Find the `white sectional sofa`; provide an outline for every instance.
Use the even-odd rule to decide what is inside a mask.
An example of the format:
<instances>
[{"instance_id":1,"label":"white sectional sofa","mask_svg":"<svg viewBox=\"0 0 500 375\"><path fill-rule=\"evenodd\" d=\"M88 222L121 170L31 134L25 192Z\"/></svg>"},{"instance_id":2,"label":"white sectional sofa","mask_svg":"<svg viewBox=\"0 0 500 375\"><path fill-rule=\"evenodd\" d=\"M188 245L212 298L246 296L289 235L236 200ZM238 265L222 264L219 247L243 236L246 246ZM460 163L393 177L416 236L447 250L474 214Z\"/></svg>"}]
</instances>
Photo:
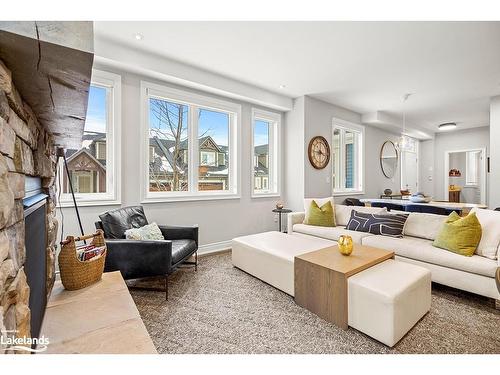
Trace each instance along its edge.
<instances>
[{"instance_id":1,"label":"white sectional sofa","mask_svg":"<svg viewBox=\"0 0 500 375\"><path fill-rule=\"evenodd\" d=\"M384 212L386 208L375 208L347 206L335 204L336 227L322 227L303 224L304 212L296 212L288 214L288 233L299 233L335 241L343 234L349 234L355 243L382 248L394 251L398 260L422 266L430 270L432 274L432 281L442 284L488 297L497 300L497 307L500 300L500 294L495 279L497 270L500 266L500 257L497 250L497 259L492 259L478 255L467 257L431 246L442 224L446 220L446 216L420 213L410 213L404 228L403 238L396 238L361 232L352 231L345 229L352 210L375 212ZM483 227L483 236L487 234Z\"/></svg>"}]
</instances>

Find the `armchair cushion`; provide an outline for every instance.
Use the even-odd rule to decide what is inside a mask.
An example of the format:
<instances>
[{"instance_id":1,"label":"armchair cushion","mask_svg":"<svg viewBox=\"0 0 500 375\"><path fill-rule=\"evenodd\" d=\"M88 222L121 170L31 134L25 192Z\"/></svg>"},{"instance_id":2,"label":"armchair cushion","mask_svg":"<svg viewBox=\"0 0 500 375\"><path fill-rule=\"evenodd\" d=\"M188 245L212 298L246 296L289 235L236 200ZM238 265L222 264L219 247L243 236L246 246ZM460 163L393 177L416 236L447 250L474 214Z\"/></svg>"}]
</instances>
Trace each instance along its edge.
<instances>
[{"instance_id":1,"label":"armchair cushion","mask_svg":"<svg viewBox=\"0 0 500 375\"><path fill-rule=\"evenodd\" d=\"M132 206L118 209L112 210L100 215L99 217L101 220L106 239L125 239L125 231L129 229L142 227L148 224L147 219L141 206Z\"/></svg>"},{"instance_id":2,"label":"armchair cushion","mask_svg":"<svg viewBox=\"0 0 500 375\"><path fill-rule=\"evenodd\" d=\"M105 272L117 271L121 271L123 278L128 279L162 275L166 275L171 271L172 259L172 250L173 246L172 241L143 241L120 239L106 239L107 250L108 249L105 262Z\"/></svg>"},{"instance_id":3,"label":"armchair cushion","mask_svg":"<svg viewBox=\"0 0 500 375\"><path fill-rule=\"evenodd\" d=\"M183 260L191 255L195 252L197 248L196 244L194 240L186 239L176 240L171 241L172 243L172 264L174 265L179 262Z\"/></svg>"}]
</instances>

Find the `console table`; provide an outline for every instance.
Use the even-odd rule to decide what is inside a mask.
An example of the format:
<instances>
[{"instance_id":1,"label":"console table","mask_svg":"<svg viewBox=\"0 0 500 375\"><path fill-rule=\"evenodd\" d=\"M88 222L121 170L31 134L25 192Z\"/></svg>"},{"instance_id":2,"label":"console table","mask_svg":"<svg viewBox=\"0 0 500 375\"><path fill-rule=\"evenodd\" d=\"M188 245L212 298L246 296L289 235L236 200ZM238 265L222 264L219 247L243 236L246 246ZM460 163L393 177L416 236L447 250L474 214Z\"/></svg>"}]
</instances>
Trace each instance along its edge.
<instances>
[{"instance_id":1,"label":"console table","mask_svg":"<svg viewBox=\"0 0 500 375\"><path fill-rule=\"evenodd\" d=\"M322 318L344 329L348 329L348 286L347 279L351 276L388 259L394 258L394 252L376 248L355 244L353 252L350 256L345 256L339 253L338 246L330 247L296 256L294 262L294 270L295 276L294 280L295 302Z\"/></svg>"},{"instance_id":2,"label":"console table","mask_svg":"<svg viewBox=\"0 0 500 375\"><path fill-rule=\"evenodd\" d=\"M60 281L56 282L49 300L42 327L41 332L50 342L47 349L44 353L61 354L73 353L92 354L158 354L142 320L120 272L103 273L102 280L86 288L74 291L65 290Z\"/></svg>"}]
</instances>

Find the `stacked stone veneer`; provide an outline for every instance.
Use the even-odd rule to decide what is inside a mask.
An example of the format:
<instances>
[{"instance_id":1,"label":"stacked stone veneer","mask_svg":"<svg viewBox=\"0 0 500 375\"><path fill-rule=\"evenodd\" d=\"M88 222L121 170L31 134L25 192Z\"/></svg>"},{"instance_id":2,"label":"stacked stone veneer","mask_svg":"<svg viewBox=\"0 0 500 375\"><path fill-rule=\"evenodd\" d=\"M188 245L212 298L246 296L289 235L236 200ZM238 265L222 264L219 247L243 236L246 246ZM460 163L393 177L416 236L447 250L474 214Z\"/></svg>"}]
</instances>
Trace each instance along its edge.
<instances>
[{"instance_id":1,"label":"stacked stone veneer","mask_svg":"<svg viewBox=\"0 0 500 375\"><path fill-rule=\"evenodd\" d=\"M52 139L40 124L30 107L25 103L14 85L9 69L0 60L0 330L4 336L6 330L17 330L17 337L30 336L29 288L23 266L26 258L24 213L22 200L25 195L25 176L41 176L44 193L49 195L46 218L48 245L47 250L47 269L46 286L48 296L54 283L55 267L56 239L58 222L55 217L55 184L56 157ZM3 353L5 348L0 347L0 353Z\"/></svg>"}]
</instances>

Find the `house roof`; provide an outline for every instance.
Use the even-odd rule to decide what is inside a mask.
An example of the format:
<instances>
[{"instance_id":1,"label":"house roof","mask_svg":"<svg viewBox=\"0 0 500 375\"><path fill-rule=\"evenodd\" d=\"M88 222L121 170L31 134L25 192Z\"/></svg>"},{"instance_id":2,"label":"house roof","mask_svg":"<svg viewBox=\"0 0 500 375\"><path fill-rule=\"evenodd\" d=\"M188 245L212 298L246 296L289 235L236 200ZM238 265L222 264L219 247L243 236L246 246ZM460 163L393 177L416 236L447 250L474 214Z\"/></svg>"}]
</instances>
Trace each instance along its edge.
<instances>
[{"instance_id":1,"label":"house roof","mask_svg":"<svg viewBox=\"0 0 500 375\"><path fill-rule=\"evenodd\" d=\"M84 154L92 160L93 162L104 170L106 170L106 165L102 163L91 154L87 148L82 148L79 150L75 150L77 151L73 153L68 157L67 155L67 162L69 163L80 155Z\"/></svg>"}]
</instances>

